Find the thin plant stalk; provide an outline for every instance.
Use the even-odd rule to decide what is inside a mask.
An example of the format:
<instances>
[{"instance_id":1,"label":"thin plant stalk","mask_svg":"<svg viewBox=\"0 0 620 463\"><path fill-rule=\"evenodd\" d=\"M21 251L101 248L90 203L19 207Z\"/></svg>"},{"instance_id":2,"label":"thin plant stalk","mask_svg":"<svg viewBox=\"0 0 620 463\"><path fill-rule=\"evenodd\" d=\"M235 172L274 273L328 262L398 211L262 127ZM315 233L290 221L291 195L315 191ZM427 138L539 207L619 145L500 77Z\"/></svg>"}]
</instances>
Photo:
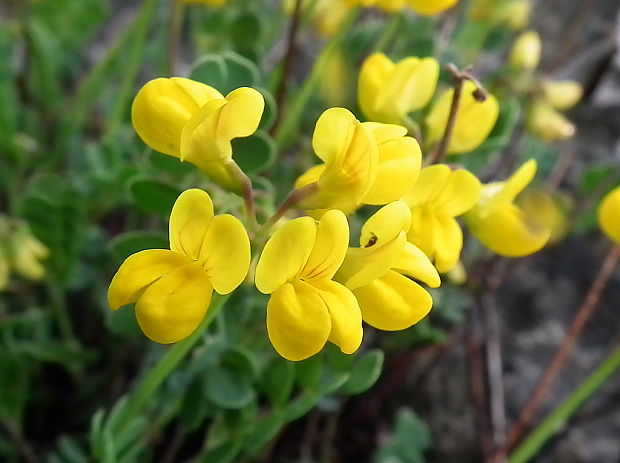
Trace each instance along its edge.
<instances>
[{"instance_id":1,"label":"thin plant stalk","mask_svg":"<svg viewBox=\"0 0 620 463\"><path fill-rule=\"evenodd\" d=\"M171 346L165 354L154 367L150 369L136 389L131 394L119 420L113 431L116 436L121 436L135 418L141 414L146 406L153 398L155 394L168 376L169 376L203 336L207 328L215 318L230 295L221 296L215 293L210 307L204 320L192 334L183 340Z\"/></svg>"},{"instance_id":2,"label":"thin plant stalk","mask_svg":"<svg viewBox=\"0 0 620 463\"><path fill-rule=\"evenodd\" d=\"M557 407L531 432L523 442L508 458L508 463L525 463L529 461L538 453L541 448L557 431L561 429L580 408L586 400L593 396L620 368L620 347L616 347L591 375Z\"/></svg>"},{"instance_id":3,"label":"thin plant stalk","mask_svg":"<svg viewBox=\"0 0 620 463\"><path fill-rule=\"evenodd\" d=\"M323 71L325 64L331 56L338 48L354 22L359 13L359 7L350 11L346 19L342 24L338 33L329 44L325 46L316 60L310 74L307 78L286 112L286 117L282 119L282 123L279 127L275 134L275 141L279 148L289 141L298 127L302 116L306 107L314 92L321 78L325 78Z\"/></svg>"},{"instance_id":4,"label":"thin plant stalk","mask_svg":"<svg viewBox=\"0 0 620 463\"><path fill-rule=\"evenodd\" d=\"M614 245L606 257L582 305L579 309L564 339L544 373L526 404L523 408L517 420L508 433L505 446L494 456L493 462L499 462L517 444L547 396L557 377L574 347L583 329L593 314L601 295L613 273L620 258L620 246Z\"/></svg>"},{"instance_id":5,"label":"thin plant stalk","mask_svg":"<svg viewBox=\"0 0 620 463\"><path fill-rule=\"evenodd\" d=\"M181 33L185 9L184 7L184 3L178 0L171 0L171 11L169 27L169 37L168 60L167 67L168 75L172 77L176 75L176 66L178 61Z\"/></svg>"},{"instance_id":6,"label":"thin plant stalk","mask_svg":"<svg viewBox=\"0 0 620 463\"><path fill-rule=\"evenodd\" d=\"M397 36L404 22L404 19L402 13L395 13L391 15L391 18L387 25L383 28L383 32L379 37L373 48L372 52L377 53L384 52L388 46L392 43Z\"/></svg>"}]
</instances>

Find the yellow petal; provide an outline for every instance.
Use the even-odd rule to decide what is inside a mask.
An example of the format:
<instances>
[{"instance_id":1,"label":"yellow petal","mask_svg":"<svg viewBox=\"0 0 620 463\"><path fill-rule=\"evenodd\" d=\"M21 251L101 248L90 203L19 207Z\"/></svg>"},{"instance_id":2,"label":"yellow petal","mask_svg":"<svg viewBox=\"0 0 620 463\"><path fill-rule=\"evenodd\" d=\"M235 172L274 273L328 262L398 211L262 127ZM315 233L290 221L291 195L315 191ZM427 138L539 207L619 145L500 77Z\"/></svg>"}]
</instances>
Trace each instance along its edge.
<instances>
[{"instance_id":1,"label":"yellow petal","mask_svg":"<svg viewBox=\"0 0 620 463\"><path fill-rule=\"evenodd\" d=\"M342 263L348 248L349 238L349 227L346 217L343 212L336 210L330 210L323 215L319 222L316 233L316 237L314 245L306 263L300 274L306 281L314 279L331 279Z\"/></svg>"},{"instance_id":2,"label":"yellow petal","mask_svg":"<svg viewBox=\"0 0 620 463\"><path fill-rule=\"evenodd\" d=\"M569 109L579 102L583 93L583 87L579 82L573 81L547 81L543 86L545 97L549 104L556 109L563 110Z\"/></svg>"},{"instance_id":3,"label":"yellow petal","mask_svg":"<svg viewBox=\"0 0 620 463\"><path fill-rule=\"evenodd\" d=\"M243 281L248 273L251 257L249 237L242 223L235 217L228 214L215 216L209 226L200 251L199 260L210 278L212 287L220 294L228 294L238 287Z\"/></svg>"},{"instance_id":4,"label":"yellow petal","mask_svg":"<svg viewBox=\"0 0 620 463\"><path fill-rule=\"evenodd\" d=\"M188 79L178 78L161 78L150 81L138 92L132 106L132 122L135 130L140 137L148 146L157 151L176 157L180 156L181 133L184 125L194 113L210 100L224 97L217 90L205 84Z\"/></svg>"},{"instance_id":5,"label":"yellow petal","mask_svg":"<svg viewBox=\"0 0 620 463\"><path fill-rule=\"evenodd\" d=\"M276 231L266 244L259 259L256 270L255 281L256 287L264 294L272 293L299 274L308 260L316 239L317 229L317 224L315 220L309 217L301 217L288 222Z\"/></svg>"},{"instance_id":6,"label":"yellow petal","mask_svg":"<svg viewBox=\"0 0 620 463\"><path fill-rule=\"evenodd\" d=\"M169 225L170 245L172 250L185 255L195 260L198 259L205 235L213 218L213 205L210 197L205 191L198 189L191 189L185 191L179 196L174 205L171 213Z\"/></svg>"},{"instance_id":7,"label":"yellow petal","mask_svg":"<svg viewBox=\"0 0 620 463\"><path fill-rule=\"evenodd\" d=\"M447 183L451 175L451 171L450 167L444 164L435 164L422 169L413 187L407 194L403 196L402 200L412 207L433 202L437 198L444 187Z\"/></svg>"},{"instance_id":8,"label":"yellow petal","mask_svg":"<svg viewBox=\"0 0 620 463\"><path fill-rule=\"evenodd\" d=\"M482 217L473 215L467 215L467 223L472 234L478 238L484 245L497 254L508 257L522 257L533 253L541 249L549 240L551 233L550 229L538 223L528 219L521 209L512 204L508 204Z\"/></svg>"},{"instance_id":9,"label":"yellow petal","mask_svg":"<svg viewBox=\"0 0 620 463\"><path fill-rule=\"evenodd\" d=\"M440 286L441 281L437 270L425 253L419 248L411 243L407 242L403 248L402 253L394 264L393 269L403 274L425 283L430 287L435 288Z\"/></svg>"},{"instance_id":10,"label":"yellow petal","mask_svg":"<svg viewBox=\"0 0 620 463\"><path fill-rule=\"evenodd\" d=\"M176 268L149 286L139 298L135 309L138 323L145 335L155 342L166 344L179 341L190 335L199 325L205 316L211 300L212 292L209 278L197 261L192 263Z\"/></svg>"},{"instance_id":11,"label":"yellow petal","mask_svg":"<svg viewBox=\"0 0 620 463\"><path fill-rule=\"evenodd\" d=\"M542 140L551 142L552 141L567 139L573 137L576 131L575 126L563 115L551 106L548 102L543 101L532 104L527 114L526 125L529 131Z\"/></svg>"},{"instance_id":12,"label":"yellow petal","mask_svg":"<svg viewBox=\"0 0 620 463\"><path fill-rule=\"evenodd\" d=\"M358 349L362 341L363 333L361 312L356 298L352 292L344 286L339 283L328 280L316 280L309 283L314 287L319 290L319 294L327 307L331 321L331 331L329 337L329 341L339 346L342 352L346 354L352 354Z\"/></svg>"},{"instance_id":13,"label":"yellow petal","mask_svg":"<svg viewBox=\"0 0 620 463\"><path fill-rule=\"evenodd\" d=\"M417 13L421 15L433 15L444 11L450 8L456 4L459 0L408 0L411 8Z\"/></svg>"},{"instance_id":14,"label":"yellow petal","mask_svg":"<svg viewBox=\"0 0 620 463\"><path fill-rule=\"evenodd\" d=\"M429 293L416 283L395 271L389 271L382 277L367 285L353 291L359 303L364 321L374 327L383 330L393 331L405 329L420 321L428 314L432 306L432 299Z\"/></svg>"},{"instance_id":15,"label":"yellow petal","mask_svg":"<svg viewBox=\"0 0 620 463\"><path fill-rule=\"evenodd\" d=\"M331 330L331 323L330 316L325 303L319 295L319 291L306 283L298 281L294 284L287 283L277 289L270 297L267 308L267 328L269 337L276 351L283 357L289 360L298 361L309 357L319 352L328 340Z\"/></svg>"},{"instance_id":16,"label":"yellow petal","mask_svg":"<svg viewBox=\"0 0 620 463\"><path fill-rule=\"evenodd\" d=\"M125 260L111 281L108 293L108 304L112 310L116 310L123 306L136 302L141 293L152 283L175 269L191 262L189 258L174 251L156 249L141 251L130 256Z\"/></svg>"},{"instance_id":17,"label":"yellow petal","mask_svg":"<svg viewBox=\"0 0 620 463\"><path fill-rule=\"evenodd\" d=\"M432 203L432 207L443 214L450 217L460 216L475 206L479 199L482 191L482 186L480 182L473 174L466 170L462 169L457 169L449 173L447 180L442 189Z\"/></svg>"},{"instance_id":18,"label":"yellow petal","mask_svg":"<svg viewBox=\"0 0 620 463\"><path fill-rule=\"evenodd\" d=\"M408 206L403 201L395 201L381 208L366 221L362 228L360 235L360 246L364 248L380 247L392 241L402 232L409 230L411 222L411 212Z\"/></svg>"},{"instance_id":19,"label":"yellow petal","mask_svg":"<svg viewBox=\"0 0 620 463\"><path fill-rule=\"evenodd\" d=\"M481 205L486 203L485 207L491 210L501 207L506 204L513 202L517 195L523 191L533 180L537 171L537 162L533 159L531 159L519 167L519 168L510 178L503 182L495 182L484 186L482 193Z\"/></svg>"},{"instance_id":20,"label":"yellow petal","mask_svg":"<svg viewBox=\"0 0 620 463\"><path fill-rule=\"evenodd\" d=\"M310 184L317 182L325 170L326 167L325 164L321 164L312 167L300 176L296 181L294 185L295 189L298 189Z\"/></svg>"},{"instance_id":21,"label":"yellow petal","mask_svg":"<svg viewBox=\"0 0 620 463\"><path fill-rule=\"evenodd\" d=\"M366 285L385 274L397 263L403 252L404 247L406 243L406 236L404 232L400 232L396 238L384 245L368 248L349 248L344 261L334 278L335 280L343 283L348 288L352 290L359 287Z\"/></svg>"},{"instance_id":22,"label":"yellow petal","mask_svg":"<svg viewBox=\"0 0 620 463\"><path fill-rule=\"evenodd\" d=\"M620 244L620 187L617 187L609 192L603 199L600 204L598 212L599 225L605 234L611 239L618 244Z\"/></svg>"},{"instance_id":23,"label":"yellow petal","mask_svg":"<svg viewBox=\"0 0 620 463\"><path fill-rule=\"evenodd\" d=\"M439 217L436 229L437 236L436 240L435 259L435 265L440 273L447 273L458 263L463 244L463 237L461 228L457 221L451 217Z\"/></svg>"},{"instance_id":24,"label":"yellow petal","mask_svg":"<svg viewBox=\"0 0 620 463\"><path fill-rule=\"evenodd\" d=\"M542 45L539 34L536 31L528 30L519 35L514 44L509 58L511 66L518 69L532 70L536 68L540 61Z\"/></svg>"},{"instance_id":25,"label":"yellow petal","mask_svg":"<svg viewBox=\"0 0 620 463\"><path fill-rule=\"evenodd\" d=\"M382 205L398 199L405 195L413 186L419 174L421 165L421 152L418 142L411 137L401 137L383 142L378 145L379 160L376 178L371 188L361 200L366 204Z\"/></svg>"},{"instance_id":26,"label":"yellow petal","mask_svg":"<svg viewBox=\"0 0 620 463\"><path fill-rule=\"evenodd\" d=\"M499 105L496 98L491 94L484 102L479 102L472 96L476 88L472 82L466 80L464 84L451 140L448 150L448 154L461 154L475 149L486 139L497 121L499 113ZM426 119L428 130L427 138L429 143L433 143L443 137L448 119L454 92L454 89L450 89L439 98Z\"/></svg>"},{"instance_id":27,"label":"yellow petal","mask_svg":"<svg viewBox=\"0 0 620 463\"><path fill-rule=\"evenodd\" d=\"M352 141L356 131L357 121L354 115L346 109L342 108L330 108L322 113L317 121L313 135L312 144L315 154L329 166L333 164L339 168L342 164L342 160Z\"/></svg>"},{"instance_id":28,"label":"yellow petal","mask_svg":"<svg viewBox=\"0 0 620 463\"><path fill-rule=\"evenodd\" d=\"M371 120L377 119L378 110L376 106L381 90L389 74L394 67L394 63L383 53L374 53L367 57L364 61L361 67L358 84L358 99L361 110Z\"/></svg>"},{"instance_id":29,"label":"yellow petal","mask_svg":"<svg viewBox=\"0 0 620 463\"><path fill-rule=\"evenodd\" d=\"M407 239L422 250L430 258L434 257L437 247L437 240L438 234L437 230L439 226L437 215L430 209L426 207L417 207L412 210L412 219L411 226L407 234Z\"/></svg>"},{"instance_id":30,"label":"yellow petal","mask_svg":"<svg viewBox=\"0 0 620 463\"><path fill-rule=\"evenodd\" d=\"M231 140L240 137L246 137L254 133L258 127L264 108L264 99L261 93L251 88L243 87L230 92L225 99L212 101L202 107L184 126L182 134L181 154L183 158L191 162L199 164L206 161L211 162L219 161L224 162L231 158L232 154Z\"/></svg>"}]
</instances>

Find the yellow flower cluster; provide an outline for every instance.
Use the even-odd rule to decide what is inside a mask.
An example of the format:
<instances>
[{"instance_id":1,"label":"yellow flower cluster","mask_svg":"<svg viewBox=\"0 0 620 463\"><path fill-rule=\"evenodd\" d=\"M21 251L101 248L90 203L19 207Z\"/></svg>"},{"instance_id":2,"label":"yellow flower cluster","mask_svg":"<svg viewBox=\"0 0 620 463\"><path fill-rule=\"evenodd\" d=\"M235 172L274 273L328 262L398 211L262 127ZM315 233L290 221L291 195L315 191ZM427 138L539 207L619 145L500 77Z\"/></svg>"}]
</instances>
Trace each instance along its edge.
<instances>
[{"instance_id":1,"label":"yellow flower cluster","mask_svg":"<svg viewBox=\"0 0 620 463\"><path fill-rule=\"evenodd\" d=\"M0 219L0 291L7 287L12 270L25 279L36 281L41 280L45 275L45 268L41 262L49 257L49 251L46 246L33 236L28 225L24 222L3 216Z\"/></svg>"},{"instance_id":2,"label":"yellow flower cluster","mask_svg":"<svg viewBox=\"0 0 620 463\"><path fill-rule=\"evenodd\" d=\"M530 81L533 73L540 63L542 48L541 40L537 32L530 30L519 35L515 42L510 55L510 65L516 72L525 72L527 92L533 97L529 107L526 121L528 130L542 140L547 141L564 140L572 137L575 133L575 127L561 112L569 109L578 103L581 98L583 91L581 84L574 81L557 81L543 80L541 85L533 85Z\"/></svg>"},{"instance_id":3,"label":"yellow flower cluster","mask_svg":"<svg viewBox=\"0 0 620 463\"><path fill-rule=\"evenodd\" d=\"M408 135L408 114L429 104L436 90L439 64L432 58L407 58L395 64L383 54L374 54L363 64L359 85L360 107L370 121L362 122L346 108L329 108L317 119L311 146L321 162L298 177L292 194L308 215L288 220L269 237L254 235L256 248L262 247L253 276L257 290L270 296L266 314L268 335L276 351L289 360L301 360L318 353L329 340L347 354L357 350L363 339L363 321L381 330L403 330L423 319L432 308L432 296L420 283L435 289L441 283L439 275L458 267L464 237L457 217L464 216L473 234L498 255L522 256L540 249L550 237L549 226L537 222L513 201L533 178L537 166L531 160L510 179L483 186L471 172L439 163L422 168L422 150L416 139ZM111 281L108 297L112 310L135 302L138 323L149 338L161 343L174 343L190 335L206 316L213 290L227 295L243 282L249 271L251 259L250 236L241 222L231 215L214 215L212 200L204 190L194 189L181 193L170 214L170 249L141 251L127 258ZM243 173L234 162L231 139L249 136L257 129L265 104L259 91L240 87L225 96L209 86L187 79L154 79L139 91L132 108L133 126L144 142L155 150L195 164L213 181L234 192L240 192ZM484 141L497 119L498 103L492 95L483 103L473 97L475 86L466 82L448 153L460 154L474 149ZM427 116L427 138L431 147L445 129L451 97L450 91L440 96ZM349 225L346 215L365 205L382 206L362 225L358 247L349 247Z\"/></svg>"}]
</instances>

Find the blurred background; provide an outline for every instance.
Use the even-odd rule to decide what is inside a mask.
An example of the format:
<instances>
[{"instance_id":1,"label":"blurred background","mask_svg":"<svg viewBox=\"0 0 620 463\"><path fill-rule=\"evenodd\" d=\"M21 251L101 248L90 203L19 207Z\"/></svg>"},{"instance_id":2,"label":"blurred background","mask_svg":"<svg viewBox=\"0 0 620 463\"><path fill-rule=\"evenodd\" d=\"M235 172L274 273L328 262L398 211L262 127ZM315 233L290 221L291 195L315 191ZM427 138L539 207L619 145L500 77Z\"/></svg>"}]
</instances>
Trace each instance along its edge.
<instances>
[{"instance_id":1,"label":"blurred background","mask_svg":"<svg viewBox=\"0 0 620 463\"><path fill-rule=\"evenodd\" d=\"M131 309L110 312L105 298L110 279L124 258L139 249L167 247L166 221L172 204L182 190L193 185L208 189L222 212L239 210L241 201L212 186L191 166L147 149L130 127L130 105L139 87L152 78L174 74L201 79L225 92L244 84L261 88L268 102L261 135L239 148L241 166L255 174L270 172L275 184L255 180L266 199L282 197L309 158L294 160L296 153L308 154L315 117L331 103L355 108L356 68L390 21L388 14L374 9L362 13L342 46L348 63L322 80L346 76L336 92L318 88L289 143L274 145L272 125L281 124L278 92L291 20L280 1L232 0L226 5L188 4L181 23L170 20L175 6L165 0L0 0L0 461L50 462L235 461L292 462L482 462L491 425L485 405L476 400L477 363L487 361L478 354L491 341L501 351L502 367L498 374L505 408L504 428L514 421L559 344L610 247L596 229L596 205L605 193L620 183L620 9L619 0L549 0L533 2L529 27L538 31L544 41L540 73L553 78L578 80L585 89L581 102L566 114L576 126L576 136L560 143L546 144L532 138L507 137L501 148L538 159L541 172L558 184L568 203L570 228L564 240L520 261L500 260L495 268L498 281L492 295L492 320L459 285L443 287L429 321L387 337L369 329L365 343L384 352L366 391L349 387L349 393L322 392L305 401L283 397L297 407L285 419L259 422L267 402L278 403L265 372L275 367L296 380L294 391L309 391L323 370L314 361L299 367L281 366L267 343L263 325L265 297L245 287L199 349L173 374L139 419L119 431L113 426L122 398L167 349L141 335ZM613 378L544 447L534 461L570 463L620 463L620 377ZM616 271L602 296L600 304L539 415L544 416L577 387L620 339L620 272ZM432 20L404 13L401 34L393 40L392 51L395 57L429 53L434 38L455 37L454 28L466 16L470 1L461 0L455 8ZM308 20L299 32L289 93L297 91L328 38ZM489 34L474 71L484 80L502 66L515 33ZM258 423L245 437L243 450L231 451L235 432L243 433L252 419ZM441 64L462 59L458 48L445 47ZM482 151L468 163L481 170L491 162ZM179 35L173 60L169 54L175 27ZM219 346L217 333L228 328L227 344ZM338 355L328 349L325 362Z\"/></svg>"}]
</instances>

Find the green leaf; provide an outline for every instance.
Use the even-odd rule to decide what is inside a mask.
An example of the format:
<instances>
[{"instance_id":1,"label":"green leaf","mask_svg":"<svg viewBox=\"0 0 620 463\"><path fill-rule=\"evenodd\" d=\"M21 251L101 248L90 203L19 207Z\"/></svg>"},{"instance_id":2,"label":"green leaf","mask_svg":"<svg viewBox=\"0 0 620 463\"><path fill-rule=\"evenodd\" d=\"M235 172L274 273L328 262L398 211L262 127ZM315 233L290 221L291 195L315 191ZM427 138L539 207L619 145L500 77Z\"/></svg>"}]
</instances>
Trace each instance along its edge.
<instances>
[{"instance_id":1,"label":"green leaf","mask_svg":"<svg viewBox=\"0 0 620 463\"><path fill-rule=\"evenodd\" d=\"M296 420L307 414L310 410L316 406L320 399L320 396L312 393L307 394L302 395L292 402L290 402L288 407L285 412L284 419L288 422Z\"/></svg>"},{"instance_id":2,"label":"green leaf","mask_svg":"<svg viewBox=\"0 0 620 463\"><path fill-rule=\"evenodd\" d=\"M206 418L208 413L209 405L208 401L204 398L204 387L202 378L194 378L183 394L183 400L179 418L189 432L196 430Z\"/></svg>"},{"instance_id":3,"label":"green leaf","mask_svg":"<svg viewBox=\"0 0 620 463\"><path fill-rule=\"evenodd\" d=\"M251 12L242 12L231 21L229 27L228 34L235 47L243 50L250 49L260 40L263 29L263 25L259 16Z\"/></svg>"},{"instance_id":4,"label":"green leaf","mask_svg":"<svg viewBox=\"0 0 620 463\"><path fill-rule=\"evenodd\" d=\"M384 352L378 349L372 349L360 355L356 360L353 366L350 377L343 387L344 392L351 395L359 394L364 392L374 385L381 373L384 360Z\"/></svg>"},{"instance_id":5,"label":"green leaf","mask_svg":"<svg viewBox=\"0 0 620 463\"><path fill-rule=\"evenodd\" d=\"M234 160L244 172L248 174L257 173L270 167L276 159L276 147L275 143L271 137L262 131L258 131L250 137L239 138L232 140L233 152Z\"/></svg>"},{"instance_id":6,"label":"green leaf","mask_svg":"<svg viewBox=\"0 0 620 463\"><path fill-rule=\"evenodd\" d=\"M206 396L216 405L225 409L240 409L247 405L253 400L255 393L249 380L241 373L229 368L221 367L217 367L209 371L205 384Z\"/></svg>"},{"instance_id":7,"label":"green leaf","mask_svg":"<svg viewBox=\"0 0 620 463\"><path fill-rule=\"evenodd\" d=\"M298 383L302 386L310 390L316 390L321 380L323 373L323 357L321 353L299 362L295 363L296 375Z\"/></svg>"},{"instance_id":8,"label":"green leaf","mask_svg":"<svg viewBox=\"0 0 620 463\"><path fill-rule=\"evenodd\" d=\"M220 360L221 364L239 372L247 376L248 378L253 379L258 377L258 367L255 358L251 352L241 347L235 347L224 352Z\"/></svg>"},{"instance_id":9,"label":"green leaf","mask_svg":"<svg viewBox=\"0 0 620 463\"><path fill-rule=\"evenodd\" d=\"M226 84L221 91L227 93L237 88L245 86L250 87L255 87L260 82L260 74L256 65L251 61L238 54L231 51L227 51L222 55L226 63L227 73L227 80Z\"/></svg>"},{"instance_id":10,"label":"green leaf","mask_svg":"<svg viewBox=\"0 0 620 463\"><path fill-rule=\"evenodd\" d=\"M21 357L4 352L0 354L0 390L3 391L0 395L0 416L3 420L12 421L16 423L21 424L25 407L28 401L30 388L31 373L28 362Z\"/></svg>"},{"instance_id":11,"label":"green leaf","mask_svg":"<svg viewBox=\"0 0 620 463\"><path fill-rule=\"evenodd\" d=\"M128 188L131 198L139 208L146 212L153 212L161 214L163 216L167 216L170 212L174 203L182 191L178 188L169 184L158 180L147 178L140 178L131 180Z\"/></svg>"},{"instance_id":12,"label":"green leaf","mask_svg":"<svg viewBox=\"0 0 620 463\"><path fill-rule=\"evenodd\" d=\"M239 440L232 442L227 442L216 447L208 451L207 453L201 461L203 463L209 463L213 462L222 463L228 463L233 462L241 450L243 445L243 441Z\"/></svg>"},{"instance_id":13,"label":"green leaf","mask_svg":"<svg viewBox=\"0 0 620 463\"><path fill-rule=\"evenodd\" d=\"M274 357L268 365L265 370L261 386L263 391L274 405L279 406L284 405L292 393L295 379L295 368L292 363L279 357Z\"/></svg>"},{"instance_id":14,"label":"green leaf","mask_svg":"<svg viewBox=\"0 0 620 463\"><path fill-rule=\"evenodd\" d=\"M262 87L254 87L262 94L265 101L265 106L261 120L259 124L259 129L266 131L271 128L276 118L278 110L276 102L274 96L266 89Z\"/></svg>"},{"instance_id":15,"label":"green leaf","mask_svg":"<svg viewBox=\"0 0 620 463\"><path fill-rule=\"evenodd\" d=\"M398 411L392 435L388 441L377 452L373 460L377 463L388 463L392 462L413 463L425 463L424 452L430 447L431 441L431 436L427 424L422 420L411 410L407 408L403 408Z\"/></svg>"},{"instance_id":16,"label":"green leaf","mask_svg":"<svg viewBox=\"0 0 620 463\"><path fill-rule=\"evenodd\" d=\"M267 444L273 440L280 431L285 423L284 415L280 413L273 413L273 414L257 422L254 429L247 438L245 446L249 456L255 456L261 453L261 452Z\"/></svg>"},{"instance_id":17,"label":"green leaf","mask_svg":"<svg viewBox=\"0 0 620 463\"><path fill-rule=\"evenodd\" d=\"M127 307L121 310L106 310L106 325L111 333L126 337L137 337L141 335L141 330L137 322L135 315L134 307Z\"/></svg>"},{"instance_id":18,"label":"green leaf","mask_svg":"<svg viewBox=\"0 0 620 463\"><path fill-rule=\"evenodd\" d=\"M166 233L158 232L150 232L130 231L117 236L110 243L111 250L115 258L120 262L136 252L147 249L168 249L169 245L168 237Z\"/></svg>"},{"instance_id":19,"label":"green leaf","mask_svg":"<svg viewBox=\"0 0 620 463\"><path fill-rule=\"evenodd\" d=\"M202 57L195 63L190 72L190 78L211 86L222 92L227 82L228 76L227 63L221 55L209 54Z\"/></svg>"}]
</instances>

